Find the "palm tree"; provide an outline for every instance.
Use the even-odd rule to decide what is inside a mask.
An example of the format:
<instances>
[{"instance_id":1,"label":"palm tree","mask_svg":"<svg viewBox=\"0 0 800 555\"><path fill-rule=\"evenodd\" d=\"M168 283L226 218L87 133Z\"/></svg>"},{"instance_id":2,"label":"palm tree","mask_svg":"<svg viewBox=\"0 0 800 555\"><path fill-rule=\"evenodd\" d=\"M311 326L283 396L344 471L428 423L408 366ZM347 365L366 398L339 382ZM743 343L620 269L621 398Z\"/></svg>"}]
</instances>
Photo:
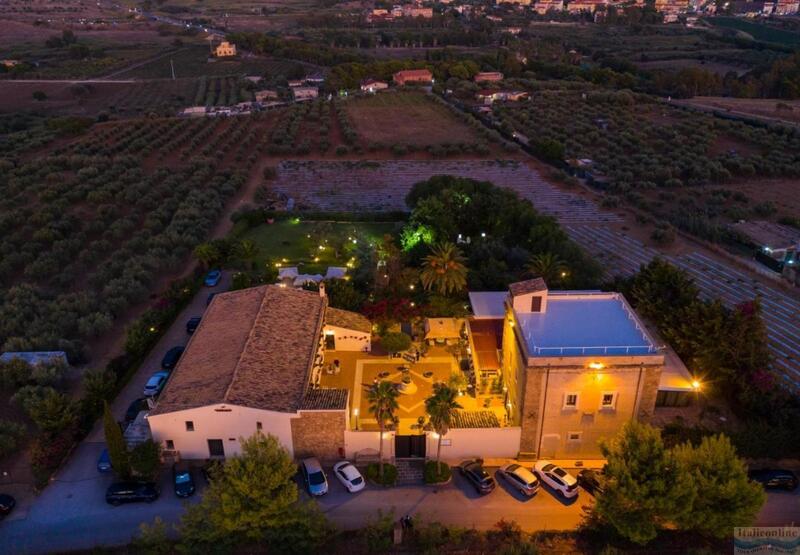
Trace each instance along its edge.
<instances>
[{"instance_id":1,"label":"palm tree","mask_svg":"<svg viewBox=\"0 0 800 555\"><path fill-rule=\"evenodd\" d=\"M442 383L434 384L434 392L432 396L426 399L425 403L430 422L438 436L437 454L436 458L437 464L437 471L439 470L441 445L443 436L448 432L457 409L463 408L456 402L457 394L457 390Z\"/></svg>"},{"instance_id":2,"label":"palm tree","mask_svg":"<svg viewBox=\"0 0 800 555\"><path fill-rule=\"evenodd\" d=\"M548 283L555 283L561 281L566 275L568 269L566 263L556 255L549 252L545 252L532 256L526 266L527 273L536 277L542 277Z\"/></svg>"},{"instance_id":3,"label":"palm tree","mask_svg":"<svg viewBox=\"0 0 800 555\"><path fill-rule=\"evenodd\" d=\"M209 268L220 259L220 253L217 247L211 243L207 242L198 245L194 250L194 255L207 270Z\"/></svg>"},{"instance_id":4,"label":"palm tree","mask_svg":"<svg viewBox=\"0 0 800 555\"><path fill-rule=\"evenodd\" d=\"M369 402L369 410L375 417L378 423L380 431L379 466L379 476L383 478L383 438L386 422L389 421L394 422L394 413L398 408L397 398L399 394L394 384L387 381L380 381L367 387L367 398Z\"/></svg>"},{"instance_id":5,"label":"palm tree","mask_svg":"<svg viewBox=\"0 0 800 555\"><path fill-rule=\"evenodd\" d=\"M429 290L434 289L443 295L464 289L466 285L467 268L464 264L465 260L460 251L452 242L442 242L433 247L431 254L425 257L420 278L425 288Z\"/></svg>"},{"instance_id":6,"label":"palm tree","mask_svg":"<svg viewBox=\"0 0 800 555\"><path fill-rule=\"evenodd\" d=\"M239 258L247 264L248 268L252 270L255 258L259 255L259 248L252 240L244 239L237 246L237 254Z\"/></svg>"}]
</instances>

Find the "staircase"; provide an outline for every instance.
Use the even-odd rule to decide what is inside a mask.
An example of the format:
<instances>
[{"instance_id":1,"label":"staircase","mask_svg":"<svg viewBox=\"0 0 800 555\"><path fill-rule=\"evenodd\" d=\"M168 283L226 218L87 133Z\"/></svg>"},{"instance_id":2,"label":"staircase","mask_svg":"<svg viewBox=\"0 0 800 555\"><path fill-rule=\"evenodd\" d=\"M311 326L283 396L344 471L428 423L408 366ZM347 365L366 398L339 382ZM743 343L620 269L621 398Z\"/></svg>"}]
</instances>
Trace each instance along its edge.
<instances>
[{"instance_id":1,"label":"staircase","mask_svg":"<svg viewBox=\"0 0 800 555\"><path fill-rule=\"evenodd\" d=\"M418 485L424 481L424 459L400 459L395 461L398 473L397 482L398 485Z\"/></svg>"}]
</instances>

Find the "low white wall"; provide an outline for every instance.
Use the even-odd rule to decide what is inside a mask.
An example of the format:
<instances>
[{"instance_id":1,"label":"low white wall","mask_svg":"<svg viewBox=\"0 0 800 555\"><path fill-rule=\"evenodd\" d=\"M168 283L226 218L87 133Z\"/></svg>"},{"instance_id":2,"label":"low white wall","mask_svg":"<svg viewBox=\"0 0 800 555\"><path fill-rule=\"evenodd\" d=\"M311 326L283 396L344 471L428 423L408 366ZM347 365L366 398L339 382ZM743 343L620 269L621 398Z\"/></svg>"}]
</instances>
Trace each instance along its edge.
<instances>
[{"instance_id":1,"label":"low white wall","mask_svg":"<svg viewBox=\"0 0 800 555\"><path fill-rule=\"evenodd\" d=\"M380 432L376 431L354 431L346 430L344 434L345 440L345 451L347 459L353 459L361 451L366 450L373 450L377 453L380 446L379 440ZM394 455L394 432L384 432L383 449L383 453L384 459L391 459Z\"/></svg>"},{"instance_id":2,"label":"low white wall","mask_svg":"<svg viewBox=\"0 0 800 555\"><path fill-rule=\"evenodd\" d=\"M516 458L519 452L520 447L521 427L506 427L502 428L450 429L447 434L443 436L443 443L441 449L441 456L444 461L456 462L471 458ZM438 439L435 433L428 433L426 449L428 458L435 458L437 451Z\"/></svg>"},{"instance_id":3,"label":"low white wall","mask_svg":"<svg viewBox=\"0 0 800 555\"><path fill-rule=\"evenodd\" d=\"M352 330L335 326L325 325L324 332L327 336L331 331L335 338L335 350L342 351L369 352L371 349L371 333Z\"/></svg>"}]
</instances>

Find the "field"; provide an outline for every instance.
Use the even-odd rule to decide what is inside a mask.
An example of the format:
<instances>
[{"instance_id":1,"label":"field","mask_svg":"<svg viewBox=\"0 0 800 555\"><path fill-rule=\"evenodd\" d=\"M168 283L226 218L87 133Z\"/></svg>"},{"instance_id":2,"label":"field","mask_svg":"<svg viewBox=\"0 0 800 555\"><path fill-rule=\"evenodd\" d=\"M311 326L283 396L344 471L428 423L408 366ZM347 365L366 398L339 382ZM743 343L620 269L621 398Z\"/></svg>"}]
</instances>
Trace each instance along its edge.
<instances>
[{"instance_id":1,"label":"field","mask_svg":"<svg viewBox=\"0 0 800 555\"><path fill-rule=\"evenodd\" d=\"M800 35L790 31L759 23L748 21L741 18L727 17L716 17L706 20L716 27L731 29L744 33L759 41L792 46L800 45Z\"/></svg>"},{"instance_id":2,"label":"field","mask_svg":"<svg viewBox=\"0 0 800 555\"><path fill-rule=\"evenodd\" d=\"M381 93L351 100L346 105L346 111L359 135L369 143L408 144L426 146L444 143L474 142L478 137L477 133L460 122L446 107L431 101L424 93Z\"/></svg>"},{"instance_id":3,"label":"field","mask_svg":"<svg viewBox=\"0 0 800 555\"><path fill-rule=\"evenodd\" d=\"M271 78L282 76L289 79L302 77L308 72L301 63L258 57L239 58L230 60L215 59L209 60L210 51L208 46L189 46L178 51L173 56L165 57L118 74L116 77L122 79L160 79L171 78L172 74L171 62L174 67L176 76L180 78L205 76L252 75L259 75Z\"/></svg>"},{"instance_id":4,"label":"field","mask_svg":"<svg viewBox=\"0 0 800 555\"><path fill-rule=\"evenodd\" d=\"M741 219L776 217L775 206L767 200L771 197L754 190L751 198L726 187L746 180L764 183L764 179L780 177L793 180L800 178L800 136L684 111L642 96L635 98L624 92L589 92L585 99L577 93L548 91L535 94L531 102L524 107L506 107L496 111L503 122L533 140L534 148L545 154L563 150L563 159L588 159L592 161L591 171L601 188L615 196L606 203L625 202L679 228L707 239L719 240L724 223Z\"/></svg>"},{"instance_id":5,"label":"field","mask_svg":"<svg viewBox=\"0 0 800 555\"><path fill-rule=\"evenodd\" d=\"M719 97L695 97L683 102L687 104L745 115L751 115L781 120L800 125L800 101L765 99L754 99Z\"/></svg>"},{"instance_id":6,"label":"field","mask_svg":"<svg viewBox=\"0 0 800 555\"><path fill-rule=\"evenodd\" d=\"M726 63L722 63L697 59L690 58L686 59L674 59L637 62L635 64L639 69L648 70L678 70L686 68L696 68L708 70L723 77L730 72L734 72L738 75L742 75L748 71L750 67Z\"/></svg>"},{"instance_id":7,"label":"field","mask_svg":"<svg viewBox=\"0 0 800 555\"><path fill-rule=\"evenodd\" d=\"M297 266L300 273L314 274L319 273L324 275L329 266L346 267L350 258L348 245L358 245L351 241L374 243L387 234L394 234L397 230L397 225L393 223L368 223L310 222L302 221L298 219L280 220L272 224L263 224L247 231L239 238L253 241L259 249L259 255L255 261L257 267L279 264L284 267Z\"/></svg>"}]
</instances>

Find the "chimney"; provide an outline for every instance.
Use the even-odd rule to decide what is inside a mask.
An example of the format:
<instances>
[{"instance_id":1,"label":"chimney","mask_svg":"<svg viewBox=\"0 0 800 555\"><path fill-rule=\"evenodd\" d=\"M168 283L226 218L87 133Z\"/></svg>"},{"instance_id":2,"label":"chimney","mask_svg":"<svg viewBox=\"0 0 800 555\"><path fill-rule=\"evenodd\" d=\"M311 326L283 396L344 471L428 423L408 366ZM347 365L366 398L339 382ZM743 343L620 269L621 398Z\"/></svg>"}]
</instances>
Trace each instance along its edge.
<instances>
[{"instance_id":1,"label":"chimney","mask_svg":"<svg viewBox=\"0 0 800 555\"><path fill-rule=\"evenodd\" d=\"M320 297L325 298L326 298L325 284L322 280L319 284L319 293Z\"/></svg>"}]
</instances>

